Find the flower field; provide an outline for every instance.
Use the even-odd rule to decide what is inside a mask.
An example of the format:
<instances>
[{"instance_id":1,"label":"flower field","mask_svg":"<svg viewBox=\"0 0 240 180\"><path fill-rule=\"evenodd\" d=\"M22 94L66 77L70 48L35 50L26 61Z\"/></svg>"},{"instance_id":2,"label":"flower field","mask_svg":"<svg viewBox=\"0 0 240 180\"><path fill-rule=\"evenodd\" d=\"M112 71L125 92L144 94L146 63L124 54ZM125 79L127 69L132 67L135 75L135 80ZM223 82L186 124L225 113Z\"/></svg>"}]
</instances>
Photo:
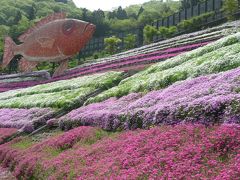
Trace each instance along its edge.
<instances>
[{"instance_id":1,"label":"flower field","mask_svg":"<svg viewBox=\"0 0 240 180\"><path fill-rule=\"evenodd\" d=\"M44 81L46 81L50 79L50 74L46 71L39 71L37 72L28 73L24 74L20 73L21 74L5 75L1 75L0 78L0 92L4 92L9 90L20 89L18 88L23 88L39 84L39 82Z\"/></svg>"},{"instance_id":2,"label":"flower field","mask_svg":"<svg viewBox=\"0 0 240 180\"><path fill-rule=\"evenodd\" d=\"M120 97L128 94L132 92L137 92L150 91L164 88L178 81L184 80L188 78L192 78L208 74L216 73L236 68L240 65L240 60L239 56L240 50L240 46L239 42L240 38L240 33L238 33L221 39L206 46L197 49L192 51L169 59L163 62L158 63L155 65L153 65L149 68L121 81L119 85L108 90L89 100L89 102L98 102L107 99L111 97Z\"/></svg>"},{"instance_id":3,"label":"flower field","mask_svg":"<svg viewBox=\"0 0 240 180\"><path fill-rule=\"evenodd\" d=\"M148 45L97 60L69 70L63 75L49 80L48 72L36 72L28 74L4 75L0 77L0 176L26 180L31 179L49 180L76 179L80 180L105 179L191 179L238 180L240 176L240 54L240 32L235 28L240 26L240 21L235 22L189 34L182 35L171 39Z\"/></svg>"},{"instance_id":4,"label":"flower field","mask_svg":"<svg viewBox=\"0 0 240 180\"><path fill-rule=\"evenodd\" d=\"M89 66L72 70L63 75L65 77L75 77L81 75L89 74L108 70L117 69L124 67L134 66L140 64L148 64L150 63L162 61L168 58L176 56L179 54L186 52L191 50L205 45L209 43L210 42L206 42L202 43L198 43L184 46L182 46L175 48L170 48L160 51L155 51L150 53L138 55L133 56L116 60L113 61L96 64L92 64Z\"/></svg>"},{"instance_id":5,"label":"flower field","mask_svg":"<svg viewBox=\"0 0 240 180\"><path fill-rule=\"evenodd\" d=\"M7 138L11 136L16 133L17 133L18 129L12 128L0 128L0 144Z\"/></svg>"},{"instance_id":6,"label":"flower field","mask_svg":"<svg viewBox=\"0 0 240 180\"><path fill-rule=\"evenodd\" d=\"M40 108L22 109L18 109L14 108L12 109L6 108L2 108L4 109L0 109L0 128L13 128L20 129L23 131L27 132L31 132L37 128L37 127L46 123L46 121L54 115L54 111L52 109L48 108Z\"/></svg>"},{"instance_id":7,"label":"flower field","mask_svg":"<svg viewBox=\"0 0 240 180\"><path fill-rule=\"evenodd\" d=\"M142 130L126 132L121 134L110 134L96 128L88 127L84 127L77 128L63 134L57 135L38 143L26 138L16 140L6 144L0 145L0 159L4 165L13 168L15 177L25 179L31 177L38 179L102 179L106 178L113 179L155 179L160 177L164 179L172 179L177 176L181 179L187 178L196 179L237 179L240 174L240 150L240 131L239 126L231 126L227 125L219 126L215 126L207 128L201 125L179 125L175 126L165 126L153 128L149 130Z\"/></svg>"},{"instance_id":8,"label":"flower field","mask_svg":"<svg viewBox=\"0 0 240 180\"><path fill-rule=\"evenodd\" d=\"M23 108L40 107L63 108L67 108L75 103L80 103L81 99L99 89L104 90L113 86L117 83L123 78L123 74L120 72L108 72L108 73L89 76L81 77L75 79L59 81L51 83L45 84L23 89L10 91L6 92L0 94L0 108Z\"/></svg>"},{"instance_id":9,"label":"flower field","mask_svg":"<svg viewBox=\"0 0 240 180\"><path fill-rule=\"evenodd\" d=\"M105 101L88 105L75 110L60 118L59 124L62 129L67 129L82 125L86 125L99 126L106 130L115 130L118 128L125 129L146 128L153 125L168 124L176 124L184 122L192 122L205 124L240 123L240 78L240 69L238 68L233 70L217 74L205 76L180 82L162 90L157 91L153 91L145 95L138 93L133 93L118 99L116 98L111 98Z\"/></svg>"},{"instance_id":10,"label":"flower field","mask_svg":"<svg viewBox=\"0 0 240 180\"><path fill-rule=\"evenodd\" d=\"M59 126L63 129L68 129L82 125L85 125L98 126L106 130L115 130L119 127L121 123L121 119L120 117L122 113L127 111L130 104L133 103L141 97L141 94L140 94L133 93L129 95L121 98L117 100L116 98L111 98L101 103L96 103L76 109L64 116L59 119Z\"/></svg>"}]
</instances>

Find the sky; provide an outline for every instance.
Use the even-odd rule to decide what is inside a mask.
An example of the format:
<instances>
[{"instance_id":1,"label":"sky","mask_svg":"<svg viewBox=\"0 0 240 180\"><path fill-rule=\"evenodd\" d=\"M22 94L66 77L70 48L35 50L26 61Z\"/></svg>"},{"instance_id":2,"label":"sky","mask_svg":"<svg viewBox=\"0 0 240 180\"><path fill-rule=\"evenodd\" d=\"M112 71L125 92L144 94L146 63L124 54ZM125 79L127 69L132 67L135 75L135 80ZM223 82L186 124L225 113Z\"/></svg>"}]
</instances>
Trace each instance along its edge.
<instances>
[{"instance_id":1,"label":"sky","mask_svg":"<svg viewBox=\"0 0 240 180\"><path fill-rule=\"evenodd\" d=\"M99 9L99 8L105 11L107 10L111 10L118 7L118 6L122 6L123 8L130 5L137 4L141 4L150 0L73 0L77 7L86 8L92 11L95 10Z\"/></svg>"}]
</instances>

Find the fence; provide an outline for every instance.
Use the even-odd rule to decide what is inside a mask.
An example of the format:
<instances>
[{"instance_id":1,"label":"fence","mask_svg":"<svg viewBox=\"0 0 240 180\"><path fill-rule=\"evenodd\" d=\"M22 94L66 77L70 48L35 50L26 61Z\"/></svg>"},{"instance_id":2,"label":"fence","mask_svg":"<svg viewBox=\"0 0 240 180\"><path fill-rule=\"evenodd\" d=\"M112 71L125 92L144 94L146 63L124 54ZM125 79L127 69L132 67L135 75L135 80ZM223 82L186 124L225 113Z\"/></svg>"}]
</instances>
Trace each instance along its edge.
<instances>
[{"instance_id":1,"label":"fence","mask_svg":"<svg viewBox=\"0 0 240 180\"><path fill-rule=\"evenodd\" d=\"M184 9L166 18L158 20L152 23L152 26L154 26L157 28L164 26L166 27L173 26L177 25L181 21L189 19L195 16L198 16L205 13L210 12L215 12L213 16L206 18L201 26L212 26L217 25L226 21L226 19L223 14L221 10L223 3L224 0L206 0L205 2L199 3L199 4L186 9ZM104 38L107 38L105 37L101 37L99 38L93 38L85 47L81 52L81 55L86 56L92 55L95 52L100 51L104 49ZM143 27L131 32L136 35L137 35L137 42L136 46L138 47L143 45ZM120 45L120 49L124 49L124 42L123 38L129 33L119 33L114 35L122 39L122 44ZM154 41L159 41L163 38L158 36L154 37ZM177 34L181 34L185 32L180 32ZM240 2L240 0L237 1Z\"/></svg>"},{"instance_id":2,"label":"fence","mask_svg":"<svg viewBox=\"0 0 240 180\"><path fill-rule=\"evenodd\" d=\"M187 9L184 9L168 17L154 22L153 24L158 28L162 26L172 26L176 25L183 20L186 20L199 15L209 12L214 11L218 11L221 9L223 0L208 0L206 1L201 3L195 6L193 6ZM221 16L219 17L213 17L213 19L209 19L206 21L211 21L214 19L223 17L222 14L217 14Z\"/></svg>"},{"instance_id":3,"label":"fence","mask_svg":"<svg viewBox=\"0 0 240 180\"><path fill-rule=\"evenodd\" d=\"M119 46L120 49L124 49L125 48L124 37L126 37L128 33L129 34L135 34L137 38L136 41L137 41L136 44L137 47L141 46L143 43L143 36L142 38L143 32L143 28L137 28L139 29L132 30L132 31L127 33L125 32L120 32L116 34L112 34L106 37L92 38L90 41L84 48L81 52L82 57L83 56L87 56L91 55L95 52L100 51L104 49L104 39L112 35L114 35L122 40L121 44Z\"/></svg>"}]
</instances>

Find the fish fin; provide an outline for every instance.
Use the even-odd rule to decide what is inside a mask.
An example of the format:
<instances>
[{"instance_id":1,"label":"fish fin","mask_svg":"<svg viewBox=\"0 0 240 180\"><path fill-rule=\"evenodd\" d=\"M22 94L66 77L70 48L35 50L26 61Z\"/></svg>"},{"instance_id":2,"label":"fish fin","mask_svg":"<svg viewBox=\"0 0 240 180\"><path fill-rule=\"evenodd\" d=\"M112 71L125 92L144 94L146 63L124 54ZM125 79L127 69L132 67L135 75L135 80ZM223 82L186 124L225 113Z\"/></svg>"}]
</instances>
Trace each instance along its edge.
<instances>
[{"instance_id":1,"label":"fish fin","mask_svg":"<svg viewBox=\"0 0 240 180\"><path fill-rule=\"evenodd\" d=\"M20 42L24 42L27 37L33 32L38 29L42 26L52 21L59 19L64 19L66 18L66 14L62 12L60 13L54 13L42 19L38 22L32 27L25 32L25 33L21 35L18 39Z\"/></svg>"},{"instance_id":2,"label":"fish fin","mask_svg":"<svg viewBox=\"0 0 240 180\"><path fill-rule=\"evenodd\" d=\"M64 72L68 67L68 59L66 60L61 61L59 66L56 70L53 75L53 78L59 76L63 74Z\"/></svg>"},{"instance_id":3,"label":"fish fin","mask_svg":"<svg viewBox=\"0 0 240 180\"><path fill-rule=\"evenodd\" d=\"M19 63L19 70L22 72L30 72L37 66L38 62L29 61L27 60L23 57L23 59L22 57Z\"/></svg>"},{"instance_id":4,"label":"fish fin","mask_svg":"<svg viewBox=\"0 0 240 180\"><path fill-rule=\"evenodd\" d=\"M42 46L40 47L47 48L51 49L53 47L55 40L52 38L44 37L39 38L37 39L38 43Z\"/></svg>"},{"instance_id":5,"label":"fish fin","mask_svg":"<svg viewBox=\"0 0 240 180\"><path fill-rule=\"evenodd\" d=\"M2 68L5 68L10 62L14 56L14 49L16 46L15 42L10 38L12 37L6 37L5 40L4 54L3 59Z\"/></svg>"}]
</instances>

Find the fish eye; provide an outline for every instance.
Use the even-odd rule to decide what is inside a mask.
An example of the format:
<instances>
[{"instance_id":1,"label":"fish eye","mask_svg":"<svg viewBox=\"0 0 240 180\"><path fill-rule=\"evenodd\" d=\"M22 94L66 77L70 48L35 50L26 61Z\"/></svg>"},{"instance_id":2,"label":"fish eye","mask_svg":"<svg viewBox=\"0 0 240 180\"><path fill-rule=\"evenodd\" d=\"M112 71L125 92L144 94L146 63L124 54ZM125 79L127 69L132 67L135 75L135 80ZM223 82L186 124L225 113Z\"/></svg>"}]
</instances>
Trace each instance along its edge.
<instances>
[{"instance_id":1,"label":"fish eye","mask_svg":"<svg viewBox=\"0 0 240 180\"><path fill-rule=\"evenodd\" d=\"M63 32L66 36L67 35L72 33L74 29L75 23L73 20L70 20L66 21L63 25Z\"/></svg>"}]
</instances>

